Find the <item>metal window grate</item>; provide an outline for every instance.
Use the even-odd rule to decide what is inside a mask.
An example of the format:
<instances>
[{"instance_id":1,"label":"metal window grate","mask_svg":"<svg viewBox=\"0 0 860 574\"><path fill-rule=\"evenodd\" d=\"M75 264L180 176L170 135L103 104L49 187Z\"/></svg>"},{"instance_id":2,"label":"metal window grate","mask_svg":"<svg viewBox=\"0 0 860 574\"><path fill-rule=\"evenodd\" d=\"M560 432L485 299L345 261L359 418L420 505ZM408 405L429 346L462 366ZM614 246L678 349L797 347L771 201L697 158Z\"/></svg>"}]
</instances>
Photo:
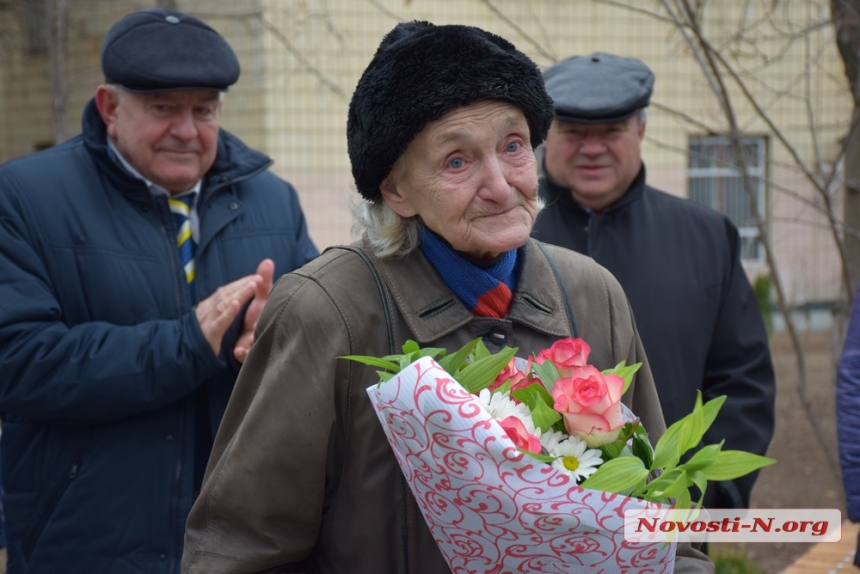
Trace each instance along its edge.
<instances>
[{"instance_id":1,"label":"metal window grate","mask_svg":"<svg viewBox=\"0 0 860 574\"><path fill-rule=\"evenodd\" d=\"M727 137L694 137L689 139L688 172L689 194L690 199L725 214L738 228L741 239L742 259L746 262L763 262L764 254L756 224L757 216L754 212L740 173L739 163ZM765 177L766 155L765 138L744 138L742 142L744 157L749 175L755 187L756 201L760 213L765 213Z\"/></svg>"}]
</instances>

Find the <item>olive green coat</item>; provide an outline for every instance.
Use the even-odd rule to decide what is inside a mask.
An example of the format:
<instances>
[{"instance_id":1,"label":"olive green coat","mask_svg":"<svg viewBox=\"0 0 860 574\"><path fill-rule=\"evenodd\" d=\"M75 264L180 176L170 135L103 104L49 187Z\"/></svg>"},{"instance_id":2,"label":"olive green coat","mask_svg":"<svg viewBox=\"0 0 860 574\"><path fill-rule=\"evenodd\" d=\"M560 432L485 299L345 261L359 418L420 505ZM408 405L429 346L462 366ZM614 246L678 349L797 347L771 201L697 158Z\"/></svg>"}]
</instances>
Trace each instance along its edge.
<instances>
[{"instance_id":1,"label":"olive green coat","mask_svg":"<svg viewBox=\"0 0 860 574\"><path fill-rule=\"evenodd\" d=\"M242 370L216 440L203 488L188 520L183 572L215 574L269 571L395 574L432 574L449 572L401 472L365 390L379 381L374 368L335 357L353 354L381 356L390 353L389 332L397 351L409 337L423 345L455 350L476 337L484 337L492 351L493 343L518 347L523 358L573 334L566 302L551 265L536 241L530 240L521 252L518 284L506 319L475 317L461 304L419 250L402 259L369 258L384 283L389 319L370 268L355 252L332 248L310 264L279 279L258 324L258 338ZM591 347L590 363L603 370L621 362L646 361L627 299L614 277L590 259L561 248L548 246L567 296L578 333ZM624 399L656 439L665 428L647 361ZM678 558L677 571L710 572L708 560Z\"/></svg>"}]
</instances>

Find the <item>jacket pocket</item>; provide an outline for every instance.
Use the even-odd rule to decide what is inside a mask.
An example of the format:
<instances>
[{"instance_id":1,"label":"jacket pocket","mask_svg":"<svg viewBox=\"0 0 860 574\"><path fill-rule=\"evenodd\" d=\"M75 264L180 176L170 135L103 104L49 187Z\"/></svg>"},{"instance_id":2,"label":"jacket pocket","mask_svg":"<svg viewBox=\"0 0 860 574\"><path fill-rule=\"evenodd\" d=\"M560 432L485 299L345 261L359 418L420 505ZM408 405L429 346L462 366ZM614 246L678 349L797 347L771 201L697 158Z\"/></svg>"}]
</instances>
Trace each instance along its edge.
<instances>
[{"instance_id":1,"label":"jacket pocket","mask_svg":"<svg viewBox=\"0 0 860 574\"><path fill-rule=\"evenodd\" d=\"M53 491L33 530L29 539L24 541L23 550L25 557L29 561L37 544L55 511L60 501L79 472L82 458L82 455L77 455L69 468L69 472L64 475Z\"/></svg>"}]
</instances>

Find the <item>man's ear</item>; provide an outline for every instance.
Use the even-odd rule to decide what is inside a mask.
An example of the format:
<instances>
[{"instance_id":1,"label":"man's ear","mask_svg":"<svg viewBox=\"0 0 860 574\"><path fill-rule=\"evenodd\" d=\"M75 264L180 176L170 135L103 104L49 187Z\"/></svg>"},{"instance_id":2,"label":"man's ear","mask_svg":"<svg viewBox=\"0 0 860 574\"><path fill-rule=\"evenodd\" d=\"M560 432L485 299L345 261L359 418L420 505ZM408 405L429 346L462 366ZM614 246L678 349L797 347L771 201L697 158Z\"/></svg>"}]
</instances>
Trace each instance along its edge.
<instances>
[{"instance_id":1,"label":"man's ear","mask_svg":"<svg viewBox=\"0 0 860 574\"><path fill-rule=\"evenodd\" d=\"M111 131L116 122L120 96L114 88L104 85L100 85L97 89L95 95L95 101L97 109L103 121L108 129L108 134L112 136Z\"/></svg>"},{"instance_id":2,"label":"man's ear","mask_svg":"<svg viewBox=\"0 0 860 574\"><path fill-rule=\"evenodd\" d=\"M409 199L400 192L396 183L389 177L384 180L380 186L382 197L389 207L398 215L407 219L415 216L418 212L413 208Z\"/></svg>"}]
</instances>

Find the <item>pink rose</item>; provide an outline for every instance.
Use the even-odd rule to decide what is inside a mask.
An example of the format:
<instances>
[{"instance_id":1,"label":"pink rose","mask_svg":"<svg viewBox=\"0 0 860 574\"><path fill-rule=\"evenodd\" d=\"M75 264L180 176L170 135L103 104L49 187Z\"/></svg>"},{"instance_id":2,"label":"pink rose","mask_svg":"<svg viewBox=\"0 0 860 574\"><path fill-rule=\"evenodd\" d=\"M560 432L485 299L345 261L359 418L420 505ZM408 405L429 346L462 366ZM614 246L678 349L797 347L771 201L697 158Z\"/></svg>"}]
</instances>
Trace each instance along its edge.
<instances>
[{"instance_id":1,"label":"pink rose","mask_svg":"<svg viewBox=\"0 0 860 574\"><path fill-rule=\"evenodd\" d=\"M589 346L582 338L567 338L555 342L550 348L542 350L535 359L537 363L541 364L547 360L551 360L562 377L569 377L575 368L585 366L590 350Z\"/></svg>"},{"instance_id":2,"label":"pink rose","mask_svg":"<svg viewBox=\"0 0 860 574\"><path fill-rule=\"evenodd\" d=\"M624 385L623 379L616 375L604 375L593 366L587 365L575 369L570 376L556 381L552 391L555 410L562 414L568 432L585 440L589 447L594 448L614 441L625 423L621 410L620 401Z\"/></svg>"},{"instance_id":3,"label":"pink rose","mask_svg":"<svg viewBox=\"0 0 860 574\"><path fill-rule=\"evenodd\" d=\"M500 421L498 421L507 434L519 449L537 454L541 453L541 444L539 439L535 436L529 433L523 423L518 417L511 415Z\"/></svg>"},{"instance_id":4,"label":"pink rose","mask_svg":"<svg viewBox=\"0 0 860 574\"><path fill-rule=\"evenodd\" d=\"M520 371L516 365L516 358L512 358L503 370L499 374L493 382L488 388L492 391L504 384L507 380L511 379L511 391L521 388L524 388L532 383L537 381L537 379L529 379L526 373L531 371L531 360L529 360L526 372Z\"/></svg>"}]
</instances>

